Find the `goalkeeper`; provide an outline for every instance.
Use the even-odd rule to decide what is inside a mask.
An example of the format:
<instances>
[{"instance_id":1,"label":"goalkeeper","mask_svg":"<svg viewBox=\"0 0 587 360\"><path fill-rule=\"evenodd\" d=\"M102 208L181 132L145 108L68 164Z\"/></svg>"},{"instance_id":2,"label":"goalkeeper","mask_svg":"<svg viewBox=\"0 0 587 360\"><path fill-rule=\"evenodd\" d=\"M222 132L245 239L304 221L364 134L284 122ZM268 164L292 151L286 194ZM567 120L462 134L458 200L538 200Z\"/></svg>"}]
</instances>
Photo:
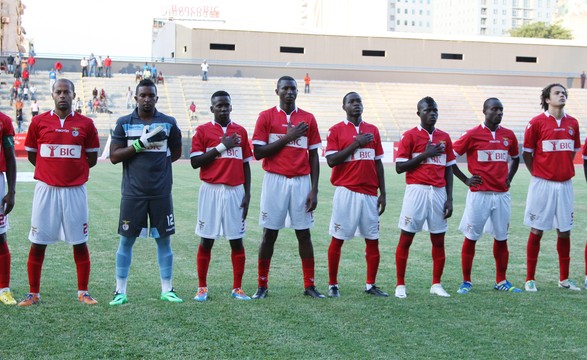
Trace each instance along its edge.
<instances>
[{"instance_id":1,"label":"goalkeeper","mask_svg":"<svg viewBox=\"0 0 587 360\"><path fill-rule=\"evenodd\" d=\"M162 287L160 300L172 302L184 302L174 291L172 284L173 256L169 236L175 233L175 227L172 198L172 163L181 157L181 133L174 118L158 112L155 106L158 99L156 85L150 80L143 80L137 85L135 96L137 107L131 114L119 118L113 133L110 150L110 158L113 164L123 163L122 192L118 230L120 242L116 255L116 289L110 305L121 305L127 302L127 281L132 259L132 247L137 237L154 238L157 245L157 255Z\"/></svg>"}]
</instances>

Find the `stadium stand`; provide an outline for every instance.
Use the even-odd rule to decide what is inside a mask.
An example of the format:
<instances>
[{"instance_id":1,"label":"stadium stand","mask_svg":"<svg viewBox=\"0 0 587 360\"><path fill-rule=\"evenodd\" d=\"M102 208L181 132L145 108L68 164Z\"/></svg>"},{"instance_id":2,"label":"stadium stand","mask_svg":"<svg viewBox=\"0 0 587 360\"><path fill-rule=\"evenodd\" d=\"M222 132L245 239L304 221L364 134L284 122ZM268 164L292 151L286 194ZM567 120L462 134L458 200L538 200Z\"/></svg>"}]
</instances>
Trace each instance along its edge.
<instances>
[{"instance_id":1,"label":"stadium stand","mask_svg":"<svg viewBox=\"0 0 587 360\"><path fill-rule=\"evenodd\" d=\"M361 95L365 106L364 119L377 125L384 140L396 142L405 130L417 125L416 102L424 96L433 96L439 105L440 115L438 127L448 132L454 138L459 137L462 132L483 120L481 109L483 101L489 97L498 97L505 106L504 126L511 128L521 138L528 119L540 111L539 99L540 87L488 86L465 86L459 85L341 81L327 81L315 79L312 84L312 94L299 93L297 105L315 114L323 138L331 125L343 119L342 98L347 92L356 91ZM209 111L210 95L217 90L229 91L233 99L233 109L232 118L252 133L258 112L277 104L274 79L215 77L204 83L198 76L166 76L165 84L159 84L159 110L175 117L186 136L191 135L198 124L211 119ZM107 136L119 116L127 113L125 94L129 85L134 92L136 82L133 74L117 74L112 78L80 77L79 73L65 73L60 76L73 80L76 87L76 91L83 101L85 114L93 118L101 134ZM566 110L582 122L582 136L587 135L587 129L581 120L587 118L587 90L572 88ZM51 109L53 104L48 87L48 73L39 71L30 80L37 88L37 99L42 112ZM109 109L112 113L87 114L86 104L91 97L93 88L104 89L109 98ZM10 107L8 93L14 78L2 73L0 110L14 118L14 109ZM192 100L196 103L198 120L190 119L188 107ZM30 103L25 101L25 130L30 120Z\"/></svg>"}]
</instances>

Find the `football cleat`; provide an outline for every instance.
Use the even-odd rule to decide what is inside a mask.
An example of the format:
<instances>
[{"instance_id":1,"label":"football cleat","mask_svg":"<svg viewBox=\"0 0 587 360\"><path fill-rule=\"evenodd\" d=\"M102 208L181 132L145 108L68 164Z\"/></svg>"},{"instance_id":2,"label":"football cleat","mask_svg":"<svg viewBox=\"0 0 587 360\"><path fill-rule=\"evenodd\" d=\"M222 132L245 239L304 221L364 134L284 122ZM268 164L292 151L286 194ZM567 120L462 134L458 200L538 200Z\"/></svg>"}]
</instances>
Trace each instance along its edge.
<instances>
[{"instance_id":1,"label":"football cleat","mask_svg":"<svg viewBox=\"0 0 587 360\"><path fill-rule=\"evenodd\" d=\"M518 288L514 286L507 280L504 280L499 283L494 284L494 289L500 291L519 293L523 292L523 290Z\"/></svg>"},{"instance_id":2,"label":"football cleat","mask_svg":"<svg viewBox=\"0 0 587 360\"><path fill-rule=\"evenodd\" d=\"M236 288L232 290L231 296L236 299L239 300L251 300L251 298L245 294L245 292L241 289L243 288Z\"/></svg>"},{"instance_id":3,"label":"football cleat","mask_svg":"<svg viewBox=\"0 0 587 360\"><path fill-rule=\"evenodd\" d=\"M404 285L397 285L395 291L395 297L402 299L407 297L406 288L406 286Z\"/></svg>"},{"instance_id":4,"label":"football cleat","mask_svg":"<svg viewBox=\"0 0 587 360\"><path fill-rule=\"evenodd\" d=\"M368 289L369 290L365 289L365 293L378 297L387 297L389 296L388 293L384 292L378 287L374 284L372 284L372 286Z\"/></svg>"},{"instance_id":5,"label":"football cleat","mask_svg":"<svg viewBox=\"0 0 587 360\"><path fill-rule=\"evenodd\" d=\"M116 292L115 291L113 300L109 302L109 305L114 306L122 305L123 304L128 303L128 299L126 294Z\"/></svg>"},{"instance_id":6,"label":"football cleat","mask_svg":"<svg viewBox=\"0 0 587 360\"><path fill-rule=\"evenodd\" d=\"M329 288L328 296L332 298L338 298L340 297L340 293L339 288L337 284L333 285L330 285Z\"/></svg>"},{"instance_id":7,"label":"football cleat","mask_svg":"<svg viewBox=\"0 0 587 360\"><path fill-rule=\"evenodd\" d=\"M307 296L314 298L325 298L325 296L318 291L315 286L308 286L310 287L306 287L304 291L304 295Z\"/></svg>"},{"instance_id":8,"label":"football cleat","mask_svg":"<svg viewBox=\"0 0 587 360\"><path fill-rule=\"evenodd\" d=\"M530 292L537 292L538 290L536 287L535 281L533 280L529 280L525 282L525 291Z\"/></svg>"},{"instance_id":9,"label":"football cleat","mask_svg":"<svg viewBox=\"0 0 587 360\"><path fill-rule=\"evenodd\" d=\"M183 301L182 299L178 297L173 288L170 291L162 293L160 298L161 300L170 302L175 303L182 303Z\"/></svg>"},{"instance_id":10,"label":"football cleat","mask_svg":"<svg viewBox=\"0 0 587 360\"><path fill-rule=\"evenodd\" d=\"M438 284L433 284L430 289L430 294L431 294L443 297L450 297L450 294L447 293L440 283L436 283Z\"/></svg>"},{"instance_id":11,"label":"football cleat","mask_svg":"<svg viewBox=\"0 0 587 360\"><path fill-rule=\"evenodd\" d=\"M37 304L40 302L40 295L38 294L34 294L30 293L26 295L25 299L24 299L18 303L18 306L21 307L25 307Z\"/></svg>"},{"instance_id":12,"label":"football cleat","mask_svg":"<svg viewBox=\"0 0 587 360\"><path fill-rule=\"evenodd\" d=\"M16 305L17 303L12 294L10 291L4 291L0 293L0 302L1 302L6 305Z\"/></svg>"},{"instance_id":13,"label":"football cleat","mask_svg":"<svg viewBox=\"0 0 587 360\"><path fill-rule=\"evenodd\" d=\"M206 287L199 287L196 295L194 298L195 301L203 302L207 300L208 296L208 288Z\"/></svg>"},{"instance_id":14,"label":"football cleat","mask_svg":"<svg viewBox=\"0 0 587 360\"><path fill-rule=\"evenodd\" d=\"M562 281L559 281L559 287L569 290L575 291L579 291L581 290L580 287L577 286L574 281L567 279L566 279Z\"/></svg>"},{"instance_id":15,"label":"football cleat","mask_svg":"<svg viewBox=\"0 0 587 360\"><path fill-rule=\"evenodd\" d=\"M471 291L473 286L471 282L467 281L462 281L464 282L460 285L458 290L457 291L458 294L467 294Z\"/></svg>"},{"instance_id":16,"label":"football cleat","mask_svg":"<svg viewBox=\"0 0 587 360\"><path fill-rule=\"evenodd\" d=\"M94 305L98 303L95 299L94 300L88 292L85 292L79 295L78 296L78 300L84 304L90 305Z\"/></svg>"},{"instance_id":17,"label":"football cleat","mask_svg":"<svg viewBox=\"0 0 587 360\"><path fill-rule=\"evenodd\" d=\"M265 299L268 295L268 288L266 287L261 286L260 288L259 286L256 292L252 297L252 299Z\"/></svg>"}]
</instances>

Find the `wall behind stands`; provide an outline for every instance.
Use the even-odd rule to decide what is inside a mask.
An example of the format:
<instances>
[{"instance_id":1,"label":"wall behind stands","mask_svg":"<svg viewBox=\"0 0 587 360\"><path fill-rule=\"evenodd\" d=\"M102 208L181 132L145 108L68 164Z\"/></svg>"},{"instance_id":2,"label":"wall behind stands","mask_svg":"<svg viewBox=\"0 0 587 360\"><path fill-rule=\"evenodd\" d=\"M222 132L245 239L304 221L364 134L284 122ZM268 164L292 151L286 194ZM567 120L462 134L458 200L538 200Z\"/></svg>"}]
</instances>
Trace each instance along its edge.
<instances>
[{"instance_id":1,"label":"wall behind stands","mask_svg":"<svg viewBox=\"0 0 587 360\"><path fill-rule=\"evenodd\" d=\"M334 80L404 82L476 85L542 86L550 82L560 82L570 87L578 86L578 75L584 67L583 61L587 56L587 47L571 41L538 39L486 38L455 40L432 38L401 37L394 35L375 37L261 32L191 28L169 21L163 28L169 33L168 27L174 27L175 41L174 61L197 59L207 59L211 65L210 76L236 76L266 78L274 78L284 74L302 77L305 72L310 72L313 78ZM163 47L156 43L160 40L169 42L169 36L154 39L154 51ZM170 58L171 53L154 53L154 57Z\"/></svg>"}]
</instances>

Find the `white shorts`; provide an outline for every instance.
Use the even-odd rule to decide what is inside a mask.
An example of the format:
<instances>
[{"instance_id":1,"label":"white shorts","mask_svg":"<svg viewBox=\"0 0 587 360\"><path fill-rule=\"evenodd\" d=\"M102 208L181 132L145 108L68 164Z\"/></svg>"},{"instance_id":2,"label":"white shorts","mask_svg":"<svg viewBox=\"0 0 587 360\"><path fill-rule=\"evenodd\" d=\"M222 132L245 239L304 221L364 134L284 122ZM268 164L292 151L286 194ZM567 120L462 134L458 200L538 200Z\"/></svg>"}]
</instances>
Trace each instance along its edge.
<instances>
[{"instance_id":1,"label":"white shorts","mask_svg":"<svg viewBox=\"0 0 587 360\"><path fill-rule=\"evenodd\" d=\"M223 236L228 240L241 239L245 236L245 223L242 219L243 210L241 205L244 195L244 189L242 185L234 186L229 186L221 184L213 184L202 182L199 191L199 199L197 223L195 229L195 233L201 237L215 240Z\"/></svg>"},{"instance_id":2,"label":"white shorts","mask_svg":"<svg viewBox=\"0 0 587 360\"><path fill-rule=\"evenodd\" d=\"M375 240L379 239L379 219L377 201L377 196L368 195L352 191L344 187L336 187L333 199L333 204L332 213L329 230L330 235L341 240L349 240L356 236L360 236L370 240Z\"/></svg>"},{"instance_id":3,"label":"white shorts","mask_svg":"<svg viewBox=\"0 0 587 360\"><path fill-rule=\"evenodd\" d=\"M511 209L509 192L495 192L483 191L473 192L469 190L466 199L466 204L459 228L459 229L469 240L477 240L481 238L483 232L492 234L495 240L502 241L507 240Z\"/></svg>"},{"instance_id":4,"label":"white shorts","mask_svg":"<svg viewBox=\"0 0 587 360\"><path fill-rule=\"evenodd\" d=\"M260 206L260 212L259 223L262 227L273 230L277 230L287 227L297 230L309 229L314 226L313 212L306 212L306 199L311 190L311 184L309 175L290 178L273 173L266 172L263 179Z\"/></svg>"},{"instance_id":5,"label":"white shorts","mask_svg":"<svg viewBox=\"0 0 587 360\"><path fill-rule=\"evenodd\" d=\"M8 216L4 214L4 208L0 206L0 234L3 234L7 232L9 228L8 220ZM6 191L4 173L0 173L0 197L3 197L6 193Z\"/></svg>"},{"instance_id":6,"label":"white shorts","mask_svg":"<svg viewBox=\"0 0 587 360\"><path fill-rule=\"evenodd\" d=\"M84 185L72 187L55 187L39 181L35 187L32 206L31 227L29 235L29 239L32 243L45 245L55 243L59 241L64 241L69 244L74 245L83 243L88 241L88 210L86 186Z\"/></svg>"},{"instance_id":7,"label":"white shorts","mask_svg":"<svg viewBox=\"0 0 587 360\"><path fill-rule=\"evenodd\" d=\"M406 232L416 233L424 230L434 234L445 233L448 229L448 224L447 219L444 219L444 208L447 198L445 187L436 187L427 185L410 184L406 186L398 227Z\"/></svg>"},{"instance_id":8,"label":"white shorts","mask_svg":"<svg viewBox=\"0 0 587 360\"><path fill-rule=\"evenodd\" d=\"M555 181L551 181L536 177L532 177L530 183L528 191L524 220L524 224L533 228L540 230L551 230L555 228L562 232L570 231L573 227L574 197L572 184L572 180L561 182Z\"/></svg>"}]
</instances>

